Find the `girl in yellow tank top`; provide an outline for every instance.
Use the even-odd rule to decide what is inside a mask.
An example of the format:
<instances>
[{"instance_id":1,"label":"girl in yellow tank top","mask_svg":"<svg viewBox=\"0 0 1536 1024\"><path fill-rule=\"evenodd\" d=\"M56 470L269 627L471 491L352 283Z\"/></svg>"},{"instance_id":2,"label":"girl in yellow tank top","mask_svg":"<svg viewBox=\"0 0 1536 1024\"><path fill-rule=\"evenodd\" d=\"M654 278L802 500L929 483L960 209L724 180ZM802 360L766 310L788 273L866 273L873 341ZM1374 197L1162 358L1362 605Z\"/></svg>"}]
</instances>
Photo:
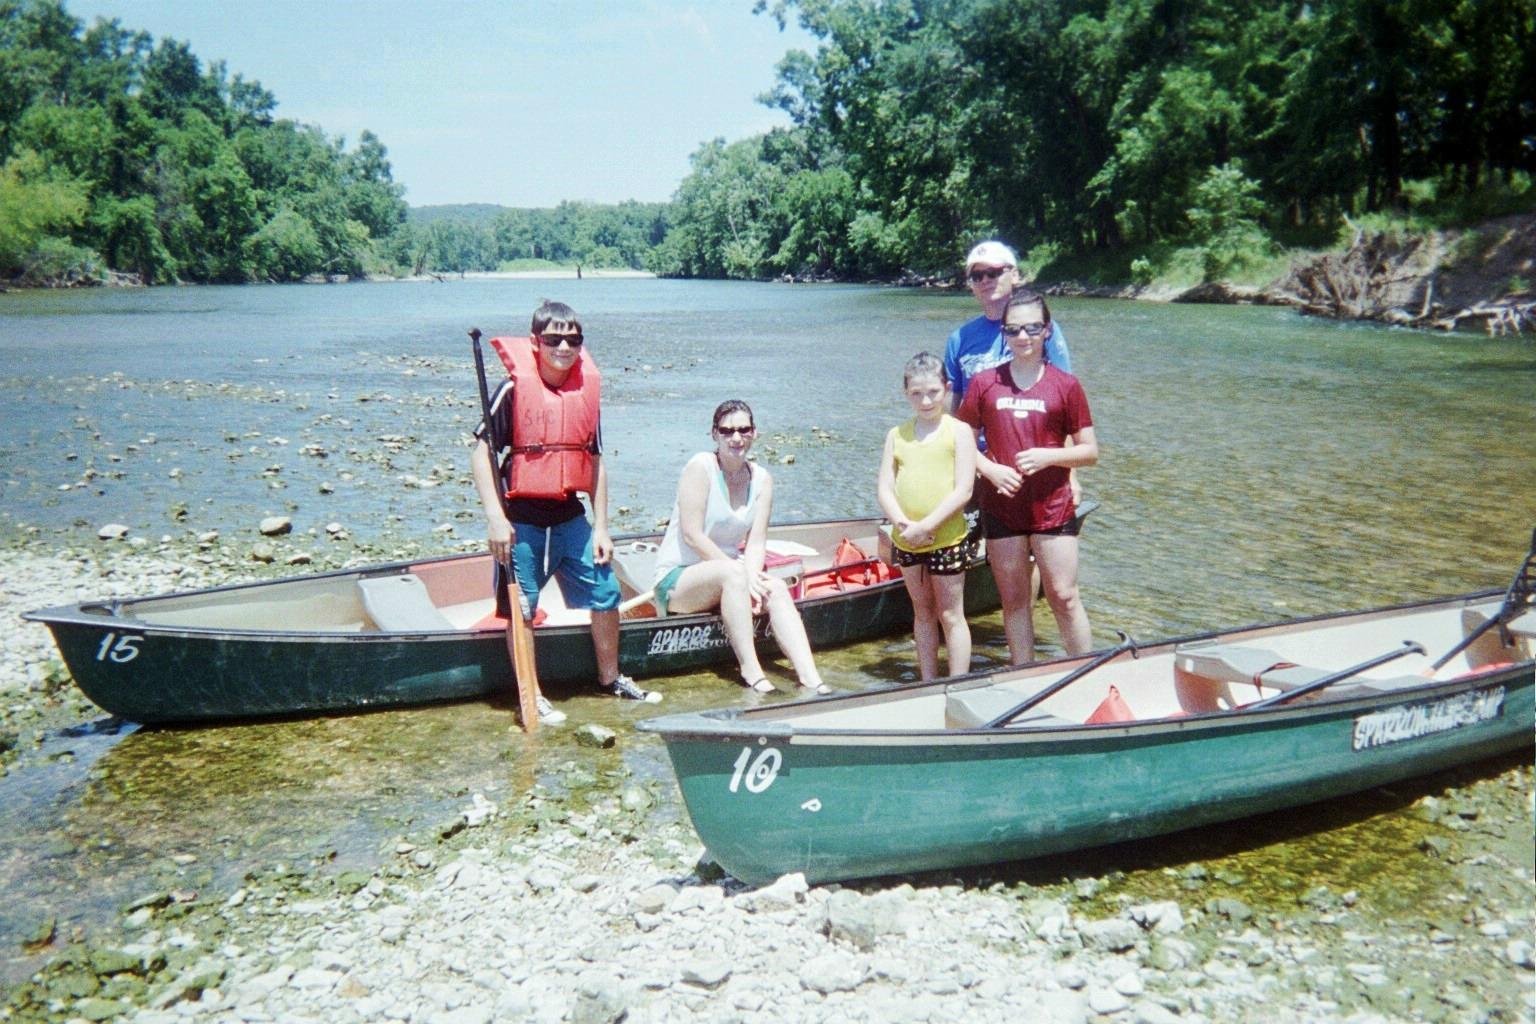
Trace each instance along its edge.
<instances>
[{"instance_id":1,"label":"girl in yellow tank top","mask_svg":"<svg viewBox=\"0 0 1536 1024\"><path fill-rule=\"evenodd\" d=\"M924 351L908 361L904 370L904 391L915 417L887 432L879 473L878 500L891 524L893 546L914 610L914 636L921 680L928 681L938 676L938 643L941 630L947 650L950 676L970 671L971 638L963 607L965 569L976 556L976 542L968 539L963 511L971 496L976 464L976 446L972 430L947 414L950 389L939 358Z\"/></svg>"}]
</instances>

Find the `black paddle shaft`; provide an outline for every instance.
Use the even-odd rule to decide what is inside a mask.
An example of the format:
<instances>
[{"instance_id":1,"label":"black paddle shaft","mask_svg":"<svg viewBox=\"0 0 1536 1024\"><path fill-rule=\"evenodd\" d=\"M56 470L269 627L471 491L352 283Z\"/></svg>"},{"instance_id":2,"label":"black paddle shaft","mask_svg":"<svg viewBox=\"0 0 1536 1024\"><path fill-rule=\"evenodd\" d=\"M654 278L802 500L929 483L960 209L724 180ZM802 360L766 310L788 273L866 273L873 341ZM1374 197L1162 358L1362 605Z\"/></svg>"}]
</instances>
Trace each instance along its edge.
<instances>
[{"instance_id":1,"label":"black paddle shaft","mask_svg":"<svg viewBox=\"0 0 1536 1024\"><path fill-rule=\"evenodd\" d=\"M985 728L990 729L1002 728L1019 715L1036 706L1074 682L1099 668L1128 650L1134 655L1137 649L1136 641L1118 628L1116 632L1122 642L1035 694L1026 699L1004 714L987 723Z\"/></svg>"},{"instance_id":2,"label":"black paddle shaft","mask_svg":"<svg viewBox=\"0 0 1536 1024\"><path fill-rule=\"evenodd\" d=\"M484 359L481 344L482 332L476 327L469 330L481 404L483 425L483 437L486 445L487 455L493 479L497 476L496 457L493 449L492 412ZM507 579L515 584L516 578L515 567L509 557L503 564ZM527 600L520 587L516 587L515 591L524 607L525 614L528 614Z\"/></svg>"},{"instance_id":3,"label":"black paddle shaft","mask_svg":"<svg viewBox=\"0 0 1536 1024\"><path fill-rule=\"evenodd\" d=\"M1263 700L1244 705L1242 711L1258 710L1280 704L1346 680L1372 668L1410 654L1425 654L1424 646L1414 641L1404 641L1401 647L1308 683L1295 689L1283 692Z\"/></svg>"},{"instance_id":4,"label":"black paddle shaft","mask_svg":"<svg viewBox=\"0 0 1536 1024\"><path fill-rule=\"evenodd\" d=\"M1502 628L1515 616L1516 610L1536 596L1536 530L1533 530L1531 544L1522 566L1516 573L1497 612L1432 663L1432 669L1437 671L1495 626Z\"/></svg>"}]
</instances>

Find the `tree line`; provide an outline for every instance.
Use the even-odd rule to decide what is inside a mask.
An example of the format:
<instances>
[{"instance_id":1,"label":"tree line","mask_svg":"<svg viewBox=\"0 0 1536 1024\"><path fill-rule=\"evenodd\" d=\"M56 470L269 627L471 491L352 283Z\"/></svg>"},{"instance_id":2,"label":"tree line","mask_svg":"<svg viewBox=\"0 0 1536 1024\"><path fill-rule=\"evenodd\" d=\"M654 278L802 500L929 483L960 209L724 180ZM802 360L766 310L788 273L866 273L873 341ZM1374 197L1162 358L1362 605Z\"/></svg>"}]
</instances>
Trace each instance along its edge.
<instances>
[{"instance_id":1,"label":"tree line","mask_svg":"<svg viewBox=\"0 0 1536 1024\"><path fill-rule=\"evenodd\" d=\"M389 243L394 262L414 273L458 273L535 266L546 262L595 268L644 269L669 227L670 204L628 201L613 205L566 201L553 208L526 209L477 204L412 208Z\"/></svg>"},{"instance_id":2,"label":"tree line","mask_svg":"<svg viewBox=\"0 0 1536 1024\"><path fill-rule=\"evenodd\" d=\"M726 144L722 138L700 146L675 198L674 225L652 261L659 270L688 276L764 277L778 273L883 278L905 272L950 273L974 239L1000 235L1029 251L1032 269L1092 264L1118 280L1180 265L1210 279L1266 257L1279 245L1328 245L1346 217L1428 212L1464 217L1532 208L1531 174L1536 168L1536 0L771 0L755 5L782 23L793 17L819 41L815 53L792 51L779 65L777 86L765 100L788 114L793 127Z\"/></svg>"},{"instance_id":3,"label":"tree line","mask_svg":"<svg viewBox=\"0 0 1536 1024\"><path fill-rule=\"evenodd\" d=\"M311 274L361 275L379 263L379 244L402 222L406 209L380 139L365 131L351 149L316 127L274 118L275 99L259 82L230 74L220 61L204 66L187 44L126 29L117 20L99 20L87 30L58 0L0 0L0 276L52 280L99 276L106 267L134 274L146 282L296 280Z\"/></svg>"},{"instance_id":4,"label":"tree line","mask_svg":"<svg viewBox=\"0 0 1536 1024\"><path fill-rule=\"evenodd\" d=\"M781 275L860 279L949 274L974 239L1003 236L1027 254L1027 269L1121 281L1176 274L1208 280L1253 269L1285 246L1329 246L1346 218L1425 216L1467 220L1536 206L1536 0L755 0L759 14L798 21L818 41L814 52L790 51L765 102L787 114L791 126L733 142L717 139L701 144L670 203L562 203L551 210L465 206L408 210L380 139L365 130L352 148L317 127L274 117L275 98L257 82L200 60L185 45L100 20L87 29L57 0L0 0L0 279L66 280L125 270L147 282L298 280L314 274L445 273L551 263L650 269L665 276L763 278Z\"/></svg>"}]
</instances>

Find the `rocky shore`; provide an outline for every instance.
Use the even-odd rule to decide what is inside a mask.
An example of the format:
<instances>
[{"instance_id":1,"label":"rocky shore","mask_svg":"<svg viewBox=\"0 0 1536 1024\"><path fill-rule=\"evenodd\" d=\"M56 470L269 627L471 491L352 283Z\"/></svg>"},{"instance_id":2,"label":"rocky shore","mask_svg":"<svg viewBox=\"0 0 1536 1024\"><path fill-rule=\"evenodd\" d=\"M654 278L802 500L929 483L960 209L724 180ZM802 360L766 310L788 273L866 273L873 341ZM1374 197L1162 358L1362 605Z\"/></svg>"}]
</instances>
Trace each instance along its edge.
<instances>
[{"instance_id":1,"label":"rocky shore","mask_svg":"<svg viewBox=\"0 0 1536 1024\"><path fill-rule=\"evenodd\" d=\"M221 889L197 856L167 850L181 883L149 885L109 926L82 932L42 920L27 940L38 970L4 992L0 1021L410 1022L414 1024L655 1021L1087 1022L1390 1021L1502 1022L1533 1019L1532 768L1526 755L1401 787L1391 796L1417 831L1390 852L1391 872L1355 885L1286 886L1253 851L1267 841L1233 842L1210 856L1148 857L1133 851L912 878L810 887L797 875L754 890L721 875L689 829L672 786L570 761L561 773L592 784L465 793L460 813L390 838L372 870L342 869L324 857L263 865ZM40 605L209 584L271 570L244 551L218 552L181 542L56 544L34 537L0 552L0 599L8 619ZM0 760L12 773L0 785L22 784L45 734L100 715L75 694L41 626L10 630L0 660ZM1263 837L1276 827L1250 821L1222 831ZM351 549L345 560L378 560L396 551ZM656 741L621 732L619 745Z\"/></svg>"}]
</instances>

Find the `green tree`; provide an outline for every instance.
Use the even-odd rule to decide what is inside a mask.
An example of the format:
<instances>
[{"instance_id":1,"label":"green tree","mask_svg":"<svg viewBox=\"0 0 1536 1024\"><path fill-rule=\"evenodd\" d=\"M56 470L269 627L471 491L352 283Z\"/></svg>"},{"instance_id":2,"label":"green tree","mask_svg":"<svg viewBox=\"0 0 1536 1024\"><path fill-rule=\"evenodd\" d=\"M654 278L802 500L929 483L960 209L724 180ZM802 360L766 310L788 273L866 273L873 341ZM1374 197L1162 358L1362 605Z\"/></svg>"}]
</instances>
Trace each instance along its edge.
<instances>
[{"instance_id":1,"label":"green tree","mask_svg":"<svg viewBox=\"0 0 1536 1024\"><path fill-rule=\"evenodd\" d=\"M49 238L60 239L82 219L86 207L85 188L73 179L59 177L49 171L38 153L27 150L5 161L0 167L0 273L11 275L23 268L29 253Z\"/></svg>"}]
</instances>

